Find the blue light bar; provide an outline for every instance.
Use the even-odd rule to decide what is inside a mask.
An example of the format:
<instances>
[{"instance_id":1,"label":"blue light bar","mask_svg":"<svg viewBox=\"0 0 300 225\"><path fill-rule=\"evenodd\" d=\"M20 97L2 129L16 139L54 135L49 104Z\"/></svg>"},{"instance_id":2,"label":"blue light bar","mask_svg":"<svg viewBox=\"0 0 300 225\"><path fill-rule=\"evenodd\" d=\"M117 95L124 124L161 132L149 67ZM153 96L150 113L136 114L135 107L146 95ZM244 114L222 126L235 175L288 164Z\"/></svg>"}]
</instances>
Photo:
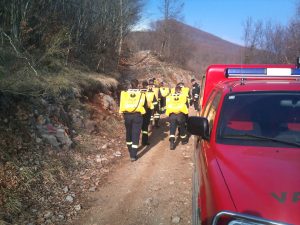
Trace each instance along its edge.
<instances>
[{"instance_id":1,"label":"blue light bar","mask_svg":"<svg viewBox=\"0 0 300 225\"><path fill-rule=\"evenodd\" d=\"M299 69L285 68L227 68L225 71L225 76L226 78L231 77L281 77L296 76L296 77L300 76L300 67Z\"/></svg>"},{"instance_id":2,"label":"blue light bar","mask_svg":"<svg viewBox=\"0 0 300 225\"><path fill-rule=\"evenodd\" d=\"M252 75L266 75L266 68L227 68L226 71L226 75L239 75L243 74L247 75L251 74Z\"/></svg>"},{"instance_id":3,"label":"blue light bar","mask_svg":"<svg viewBox=\"0 0 300 225\"><path fill-rule=\"evenodd\" d=\"M292 71L291 75L300 75L300 69L292 69Z\"/></svg>"}]
</instances>

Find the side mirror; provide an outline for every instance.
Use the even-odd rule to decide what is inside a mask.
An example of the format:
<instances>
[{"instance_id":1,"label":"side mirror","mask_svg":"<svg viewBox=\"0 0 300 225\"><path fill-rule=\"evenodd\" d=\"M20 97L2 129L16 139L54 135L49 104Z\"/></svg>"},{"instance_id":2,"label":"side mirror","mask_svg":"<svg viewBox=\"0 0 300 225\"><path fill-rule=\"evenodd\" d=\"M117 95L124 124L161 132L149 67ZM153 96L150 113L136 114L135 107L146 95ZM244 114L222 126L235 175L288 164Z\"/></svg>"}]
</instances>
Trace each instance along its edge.
<instances>
[{"instance_id":1,"label":"side mirror","mask_svg":"<svg viewBox=\"0 0 300 225\"><path fill-rule=\"evenodd\" d=\"M202 117L193 116L188 118L187 127L188 132L192 134L193 135L199 136L206 140L209 139L209 124L207 118L203 117Z\"/></svg>"}]
</instances>

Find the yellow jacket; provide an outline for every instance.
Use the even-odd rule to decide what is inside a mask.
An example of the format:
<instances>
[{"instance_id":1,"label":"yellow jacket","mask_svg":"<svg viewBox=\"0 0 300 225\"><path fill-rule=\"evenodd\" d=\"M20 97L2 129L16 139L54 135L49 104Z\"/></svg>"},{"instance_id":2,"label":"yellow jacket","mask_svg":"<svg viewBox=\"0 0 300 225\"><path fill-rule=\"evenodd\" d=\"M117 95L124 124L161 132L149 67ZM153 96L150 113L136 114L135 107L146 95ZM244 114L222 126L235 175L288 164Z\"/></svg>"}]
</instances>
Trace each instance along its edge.
<instances>
[{"instance_id":1,"label":"yellow jacket","mask_svg":"<svg viewBox=\"0 0 300 225\"><path fill-rule=\"evenodd\" d=\"M160 92L162 97L165 97L169 95L170 93L170 88L166 87L160 87Z\"/></svg>"},{"instance_id":2,"label":"yellow jacket","mask_svg":"<svg viewBox=\"0 0 300 225\"><path fill-rule=\"evenodd\" d=\"M181 91L183 94L187 96L188 99L190 95L190 89L187 87L182 87Z\"/></svg>"},{"instance_id":3,"label":"yellow jacket","mask_svg":"<svg viewBox=\"0 0 300 225\"><path fill-rule=\"evenodd\" d=\"M190 94L190 89L187 87L182 87L181 89L181 93L182 93L187 96L188 99L190 95L189 92ZM175 94L175 88L172 88L171 90L171 94Z\"/></svg>"},{"instance_id":4,"label":"yellow jacket","mask_svg":"<svg viewBox=\"0 0 300 225\"><path fill-rule=\"evenodd\" d=\"M142 114L146 114L144 113L146 112L144 107L146 99L146 94L137 89L129 89L129 90L121 92L120 100L120 104L119 113L129 113L138 112Z\"/></svg>"},{"instance_id":5,"label":"yellow jacket","mask_svg":"<svg viewBox=\"0 0 300 225\"><path fill-rule=\"evenodd\" d=\"M157 102L156 100L154 91L149 90L145 92L147 104L148 108L152 110L154 109L154 105L158 103Z\"/></svg>"},{"instance_id":6,"label":"yellow jacket","mask_svg":"<svg viewBox=\"0 0 300 225\"><path fill-rule=\"evenodd\" d=\"M155 87L151 89L154 91L156 99L159 101L160 99L159 92L159 88Z\"/></svg>"},{"instance_id":7,"label":"yellow jacket","mask_svg":"<svg viewBox=\"0 0 300 225\"><path fill-rule=\"evenodd\" d=\"M167 95L166 102L166 115L168 116L172 113L179 114L177 113L181 113L188 114L188 108L186 102L187 104L187 96L181 93L182 94L172 94L168 96Z\"/></svg>"}]
</instances>

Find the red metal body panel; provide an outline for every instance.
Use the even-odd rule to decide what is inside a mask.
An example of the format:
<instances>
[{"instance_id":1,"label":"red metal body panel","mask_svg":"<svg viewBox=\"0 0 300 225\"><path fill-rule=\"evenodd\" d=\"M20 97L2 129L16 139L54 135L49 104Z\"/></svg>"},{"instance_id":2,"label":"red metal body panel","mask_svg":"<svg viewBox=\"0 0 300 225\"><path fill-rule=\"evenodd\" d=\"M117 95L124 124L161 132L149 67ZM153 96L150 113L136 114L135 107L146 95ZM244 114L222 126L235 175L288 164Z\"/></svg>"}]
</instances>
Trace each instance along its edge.
<instances>
[{"instance_id":1,"label":"red metal body panel","mask_svg":"<svg viewBox=\"0 0 300 225\"><path fill-rule=\"evenodd\" d=\"M200 170L201 174L200 189L201 196L199 199L199 204L201 207L201 219L203 224L210 224L213 217L217 211L223 210L225 209L221 207L226 205L226 209L234 211L236 210L228 190L222 174L218 164L214 145L212 146L208 143L202 142L202 150L200 155L199 153Z\"/></svg>"},{"instance_id":2,"label":"red metal body panel","mask_svg":"<svg viewBox=\"0 0 300 225\"><path fill-rule=\"evenodd\" d=\"M217 144L216 139L217 127L221 109L224 100L224 96L229 93L268 91L300 91L300 81L280 78L250 78L243 81L245 85L241 85L241 78L225 78L224 74L225 68L239 68L241 65L211 65L207 70L206 79L203 95L202 108L201 116L204 114L207 101L212 91L215 90L222 93L221 99L218 106L214 123L209 141L203 139L196 145L197 159L199 165L200 193L198 197L198 203L201 213L201 220L203 224L209 224L216 213L223 210L227 210L256 216L275 221L280 221L291 224L300 224L300 149L296 147L290 147L286 148L280 147L246 146L240 145ZM264 67L273 68L295 68L295 65L242 65L249 68L260 68Z\"/></svg>"},{"instance_id":3,"label":"red metal body panel","mask_svg":"<svg viewBox=\"0 0 300 225\"><path fill-rule=\"evenodd\" d=\"M281 148L223 145L218 145L213 149L210 150L215 152L215 158L212 160L217 160L227 185L229 188L232 198L238 212L243 213L249 213L271 220L283 221L290 224L300 224L300 178L299 174L300 168L300 148ZM215 193L224 192L216 187ZM223 201L223 207L227 208Z\"/></svg>"}]
</instances>

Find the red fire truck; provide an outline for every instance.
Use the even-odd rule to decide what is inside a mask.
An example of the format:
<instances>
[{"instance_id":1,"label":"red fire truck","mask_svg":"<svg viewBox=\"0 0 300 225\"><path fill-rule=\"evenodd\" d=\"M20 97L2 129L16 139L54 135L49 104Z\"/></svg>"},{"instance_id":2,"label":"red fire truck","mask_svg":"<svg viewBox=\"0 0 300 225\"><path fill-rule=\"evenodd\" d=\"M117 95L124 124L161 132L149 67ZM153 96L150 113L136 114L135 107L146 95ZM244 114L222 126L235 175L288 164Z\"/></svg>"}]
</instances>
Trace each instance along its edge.
<instances>
[{"instance_id":1,"label":"red fire truck","mask_svg":"<svg viewBox=\"0 0 300 225\"><path fill-rule=\"evenodd\" d=\"M300 70L294 65L275 65L213 65L208 67L202 87L201 106L201 115L197 117L190 117L188 121L188 131L195 136L195 165L193 179L193 224L233 225L292 224L300 224Z\"/></svg>"}]
</instances>

